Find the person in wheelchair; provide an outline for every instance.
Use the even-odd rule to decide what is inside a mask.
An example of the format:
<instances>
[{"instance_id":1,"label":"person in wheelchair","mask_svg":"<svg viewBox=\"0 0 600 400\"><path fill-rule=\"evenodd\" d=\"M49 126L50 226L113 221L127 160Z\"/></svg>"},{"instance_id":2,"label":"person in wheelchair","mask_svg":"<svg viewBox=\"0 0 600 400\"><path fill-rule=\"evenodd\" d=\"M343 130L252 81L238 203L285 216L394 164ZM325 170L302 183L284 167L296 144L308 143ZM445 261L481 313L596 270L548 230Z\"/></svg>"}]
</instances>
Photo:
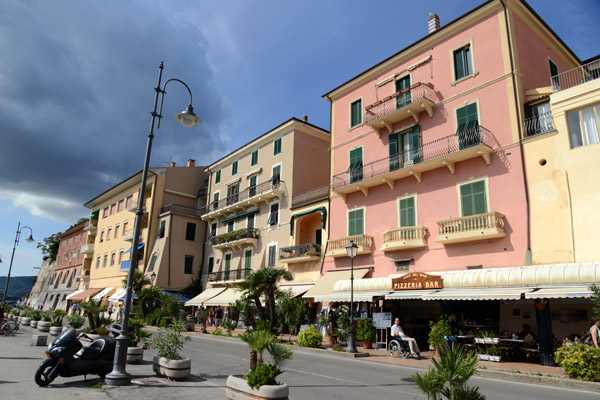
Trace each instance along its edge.
<instances>
[{"instance_id":1,"label":"person in wheelchair","mask_svg":"<svg viewBox=\"0 0 600 400\"><path fill-rule=\"evenodd\" d=\"M401 342L407 342L409 346L410 350L411 356L415 358L421 357L419 348L415 339L410 337L406 335L401 327L399 318L395 318L394 324L391 328L391 337L399 342L402 347L403 343Z\"/></svg>"}]
</instances>

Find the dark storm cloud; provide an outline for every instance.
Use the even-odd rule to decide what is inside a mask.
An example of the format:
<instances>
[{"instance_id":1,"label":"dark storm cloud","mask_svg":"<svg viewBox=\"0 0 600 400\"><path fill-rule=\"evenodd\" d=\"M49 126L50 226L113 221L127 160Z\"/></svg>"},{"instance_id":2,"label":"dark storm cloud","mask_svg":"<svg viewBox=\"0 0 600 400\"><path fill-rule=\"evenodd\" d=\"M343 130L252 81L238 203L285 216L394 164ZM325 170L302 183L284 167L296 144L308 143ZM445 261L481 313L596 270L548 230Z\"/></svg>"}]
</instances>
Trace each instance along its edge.
<instances>
[{"instance_id":1,"label":"dark storm cloud","mask_svg":"<svg viewBox=\"0 0 600 400\"><path fill-rule=\"evenodd\" d=\"M167 8L171 3L106 1L41 1L5 2L0 17L0 48L2 52L0 67L0 184L0 198L26 196L32 204L28 207L61 219L70 213L60 211L62 204L81 204L142 167L159 63L165 61L163 80L174 77L184 80L194 92L194 108L204 122L199 128L185 129L173 121L173 115L185 108L189 99L187 91L174 82L168 85L161 129L156 134L151 165L164 166L171 156L181 165L188 158L195 158L198 164L208 163L225 147L219 135L221 125L226 121L227 113L213 83L213 74L206 58L206 40L198 28L179 19Z\"/></svg>"}]
</instances>

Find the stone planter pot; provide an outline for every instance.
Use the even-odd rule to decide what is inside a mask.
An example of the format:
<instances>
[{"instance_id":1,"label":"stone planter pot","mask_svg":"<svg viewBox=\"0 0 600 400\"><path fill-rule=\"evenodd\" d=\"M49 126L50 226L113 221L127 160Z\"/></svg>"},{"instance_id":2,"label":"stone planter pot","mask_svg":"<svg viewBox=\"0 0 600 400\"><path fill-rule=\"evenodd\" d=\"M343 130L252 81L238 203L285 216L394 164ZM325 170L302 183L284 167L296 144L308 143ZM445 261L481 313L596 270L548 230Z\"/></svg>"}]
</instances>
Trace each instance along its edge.
<instances>
[{"instance_id":1,"label":"stone planter pot","mask_svg":"<svg viewBox=\"0 0 600 400\"><path fill-rule=\"evenodd\" d=\"M101 335L89 333L87 333L87 336L92 340L96 340L101 338L105 339L110 338L110 335Z\"/></svg>"},{"instance_id":2,"label":"stone planter pot","mask_svg":"<svg viewBox=\"0 0 600 400\"><path fill-rule=\"evenodd\" d=\"M30 323L30 327L33 328L37 329L37 326L39 321L32 320Z\"/></svg>"},{"instance_id":3,"label":"stone planter pot","mask_svg":"<svg viewBox=\"0 0 600 400\"><path fill-rule=\"evenodd\" d=\"M49 332L50 330L50 326L51 322L47 321L39 321L37 327L39 331L44 332Z\"/></svg>"},{"instance_id":4,"label":"stone planter pot","mask_svg":"<svg viewBox=\"0 0 600 400\"><path fill-rule=\"evenodd\" d=\"M373 349L373 341L369 341L365 340L363 342L363 348L366 349Z\"/></svg>"},{"instance_id":5,"label":"stone planter pot","mask_svg":"<svg viewBox=\"0 0 600 400\"><path fill-rule=\"evenodd\" d=\"M287 384L275 385L264 385L257 389L252 388L248 385L246 380L241 377L232 375L228 377L227 381L226 396L229 399L239 400L240 399L268 399L287 400L289 397L289 388Z\"/></svg>"},{"instance_id":6,"label":"stone planter pot","mask_svg":"<svg viewBox=\"0 0 600 400\"><path fill-rule=\"evenodd\" d=\"M187 358L180 360L174 360L157 356L153 356L153 371L157 374L162 375L168 378L173 380L178 379L183 379L187 377L191 374L191 359Z\"/></svg>"},{"instance_id":7,"label":"stone planter pot","mask_svg":"<svg viewBox=\"0 0 600 400\"><path fill-rule=\"evenodd\" d=\"M21 324L25 326L30 326L31 322L31 317L22 317L21 320Z\"/></svg>"},{"instance_id":8,"label":"stone planter pot","mask_svg":"<svg viewBox=\"0 0 600 400\"><path fill-rule=\"evenodd\" d=\"M50 335L55 336L57 336L62 332L63 328L62 326L51 326L50 325L49 330Z\"/></svg>"},{"instance_id":9,"label":"stone planter pot","mask_svg":"<svg viewBox=\"0 0 600 400\"><path fill-rule=\"evenodd\" d=\"M143 356L144 348L142 347L128 347L127 350L126 363L129 364L134 364L139 363L143 360Z\"/></svg>"}]
</instances>

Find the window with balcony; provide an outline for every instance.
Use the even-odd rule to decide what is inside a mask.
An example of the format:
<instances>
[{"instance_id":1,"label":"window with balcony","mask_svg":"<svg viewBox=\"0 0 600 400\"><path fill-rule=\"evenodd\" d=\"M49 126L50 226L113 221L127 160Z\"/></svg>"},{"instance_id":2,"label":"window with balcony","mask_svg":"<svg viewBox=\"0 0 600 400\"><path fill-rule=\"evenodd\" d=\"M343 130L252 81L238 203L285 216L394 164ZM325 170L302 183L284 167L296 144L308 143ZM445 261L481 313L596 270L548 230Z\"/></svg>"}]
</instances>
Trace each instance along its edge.
<instances>
[{"instance_id":1,"label":"window with balcony","mask_svg":"<svg viewBox=\"0 0 600 400\"><path fill-rule=\"evenodd\" d=\"M254 229L255 223L255 214L252 214L247 217L247 228L250 229Z\"/></svg>"},{"instance_id":2,"label":"window with balcony","mask_svg":"<svg viewBox=\"0 0 600 400\"><path fill-rule=\"evenodd\" d=\"M238 202L239 198L239 182L238 182L227 187L227 205L233 204Z\"/></svg>"},{"instance_id":3,"label":"window with balcony","mask_svg":"<svg viewBox=\"0 0 600 400\"><path fill-rule=\"evenodd\" d=\"M213 195L213 208L217 209L216 208L218 207L219 197L220 193L219 192L215 192Z\"/></svg>"},{"instance_id":4,"label":"window with balcony","mask_svg":"<svg viewBox=\"0 0 600 400\"><path fill-rule=\"evenodd\" d=\"M123 262L124 249L120 249L118 259L118 264L121 264L122 260Z\"/></svg>"},{"instance_id":5,"label":"window with balcony","mask_svg":"<svg viewBox=\"0 0 600 400\"><path fill-rule=\"evenodd\" d=\"M280 203L272 203L270 207L270 215L268 220L268 224L269 226L273 226L278 225L279 204Z\"/></svg>"},{"instance_id":6,"label":"window with balcony","mask_svg":"<svg viewBox=\"0 0 600 400\"><path fill-rule=\"evenodd\" d=\"M600 120L600 104L595 105L567 113L568 122L572 148L589 145L599 142Z\"/></svg>"},{"instance_id":7,"label":"window with balcony","mask_svg":"<svg viewBox=\"0 0 600 400\"><path fill-rule=\"evenodd\" d=\"M224 269L224 280L229 280L230 278L231 260L232 256L231 253L227 253L226 255L225 253L224 264L225 262Z\"/></svg>"},{"instance_id":8,"label":"window with balcony","mask_svg":"<svg viewBox=\"0 0 600 400\"><path fill-rule=\"evenodd\" d=\"M277 138L279 139L274 140L274 150L273 155L275 156L281 153L282 149L282 138Z\"/></svg>"},{"instance_id":9,"label":"window with balcony","mask_svg":"<svg viewBox=\"0 0 600 400\"><path fill-rule=\"evenodd\" d=\"M268 266L271 267L275 267L276 261L276 254L277 246L275 245L270 245L268 248Z\"/></svg>"},{"instance_id":10,"label":"window with balcony","mask_svg":"<svg viewBox=\"0 0 600 400\"><path fill-rule=\"evenodd\" d=\"M253 175L249 180L249 196L252 197L256 195L257 176L258 175Z\"/></svg>"},{"instance_id":11,"label":"window with balcony","mask_svg":"<svg viewBox=\"0 0 600 400\"><path fill-rule=\"evenodd\" d=\"M245 276L247 276L251 271L251 264L252 250L248 249L250 250L245 250L244 255L244 262Z\"/></svg>"},{"instance_id":12,"label":"window with balcony","mask_svg":"<svg viewBox=\"0 0 600 400\"><path fill-rule=\"evenodd\" d=\"M213 237L215 237L217 233L217 223L212 223L211 226L210 236Z\"/></svg>"},{"instance_id":13,"label":"window with balcony","mask_svg":"<svg viewBox=\"0 0 600 400\"><path fill-rule=\"evenodd\" d=\"M463 217L479 214L483 214L487 212L487 206L485 182L484 180L480 180L461 185L460 184L461 207L461 213Z\"/></svg>"},{"instance_id":14,"label":"window with balcony","mask_svg":"<svg viewBox=\"0 0 600 400\"><path fill-rule=\"evenodd\" d=\"M471 48L470 44L453 51L454 69L454 80L457 81L463 78L473 74L472 58L471 53Z\"/></svg>"},{"instance_id":15,"label":"window with balcony","mask_svg":"<svg viewBox=\"0 0 600 400\"><path fill-rule=\"evenodd\" d=\"M193 272L193 266L194 256L186 255L185 258L184 273L187 274L192 274Z\"/></svg>"},{"instance_id":16,"label":"window with balcony","mask_svg":"<svg viewBox=\"0 0 600 400\"><path fill-rule=\"evenodd\" d=\"M349 156L349 166L348 171L350 174L350 181L351 183L359 181L362 181L363 177L363 160L362 147L358 147L358 148L351 150Z\"/></svg>"},{"instance_id":17,"label":"window with balcony","mask_svg":"<svg viewBox=\"0 0 600 400\"><path fill-rule=\"evenodd\" d=\"M350 120L350 126L351 128L359 125L362 124L362 99L359 99L351 103L350 108L351 117Z\"/></svg>"},{"instance_id":18,"label":"window with balcony","mask_svg":"<svg viewBox=\"0 0 600 400\"><path fill-rule=\"evenodd\" d=\"M389 136L389 167L390 171L398 170L399 168L414 165L421 161L420 142L420 130L418 125L416 125L411 128L403 132L391 134Z\"/></svg>"},{"instance_id":19,"label":"window with balcony","mask_svg":"<svg viewBox=\"0 0 600 400\"><path fill-rule=\"evenodd\" d=\"M215 184L216 184L220 183L221 177L221 170L217 170L215 174Z\"/></svg>"},{"instance_id":20,"label":"window with balcony","mask_svg":"<svg viewBox=\"0 0 600 400\"><path fill-rule=\"evenodd\" d=\"M472 103L457 109L456 110L457 133L459 144L459 149L464 149L480 142L480 138L478 130L478 114L477 103Z\"/></svg>"},{"instance_id":21,"label":"window with balcony","mask_svg":"<svg viewBox=\"0 0 600 400\"><path fill-rule=\"evenodd\" d=\"M279 164L277 165L275 165L272 169L272 180L274 184L279 182L281 178L281 165Z\"/></svg>"},{"instance_id":22,"label":"window with balcony","mask_svg":"<svg viewBox=\"0 0 600 400\"><path fill-rule=\"evenodd\" d=\"M408 75L396 80L395 87L396 93L399 93L398 97L396 98L397 108L400 108L410 104L412 101L410 89L411 84L410 81L410 75Z\"/></svg>"},{"instance_id":23,"label":"window with balcony","mask_svg":"<svg viewBox=\"0 0 600 400\"><path fill-rule=\"evenodd\" d=\"M234 161L232 164L232 170L231 175L233 176L237 174L238 170L238 161Z\"/></svg>"},{"instance_id":24,"label":"window with balcony","mask_svg":"<svg viewBox=\"0 0 600 400\"><path fill-rule=\"evenodd\" d=\"M525 120L524 129L527 136L530 136L551 131L554 129L553 124L549 101L545 101L537 104L524 104L525 116Z\"/></svg>"},{"instance_id":25,"label":"window with balcony","mask_svg":"<svg viewBox=\"0 0 600 400\"><path fill-rule=\"evenodd\" d=\"M166 220L161 220L160 223L158 232L157 237L159 238L163 238L165 235Z\"/></svg>"},{"instance_id":26,"label":"window with balcony","mask_svg":"<svg viewBox=\"0 0 600 400\"><path fill-rule=\"evenodd\" d=\"M554 81L553 76L554 78L557 74L558 76L558 68L556 64L550 59L548 59L549 65L549 69L551 80Z\"/></svg>"},{"instance_id":27,"label":"window with balcony","mask_svg":"<svg viewBox=\"0 0 600 400\"><path fill-rule=\"evenodd\" d=\"M196 225L195 223L187 222L186 227L186 232L185 239L189 241L195 241Z\"/></svg>"},{"instance_id":28,"label":"window with balcony","mask_svg":"<svg viewBox=\"0 0 600 400\"><path fill-rule=\"evenodd\" d=\"M258 149L254 151L253 151L251 155L251 166L254 166L258 164Z\"/></svg>"},{"instance_id":29,"label":"window with balcony","mask_svg":"<svg viewBox=\"0 0 600 400\"><path fill-rule=\"evenodd\" d=\"M234 231L234 221L229 221L227 225L227 232L230 233Z\"/></svg>"},{"instance_id":30,"label":"window with balcony","mask_svg":"<svg viewBox=\"0 0 600 400\"><path fill-rule=\"evenodd\" d=\"M361 209L352 210L348 212L348 236L360 235L364 234L364 208L359 208Z\"/></svg>"},{"instance_id":31,"label":"window with balcony","mask_svg":"<svg viewBox=\"0 0 600 400\"><path fill-rule=\"evenodd\" d=\"M408 197L399 200L399 205L400 227L415 226L416 224L415 201L415 197Z\"/></svg>"},{"instance_id":32,"label":"window with balcony","mask_svg":"<svg viewBox=\"0 0 600 400\"><path fill-rule=\"evenodd\" d=\"M208 258L208 274L212 273L214 268L214 256L213 258L212 256Z\"/></svg>"}]
</instances>

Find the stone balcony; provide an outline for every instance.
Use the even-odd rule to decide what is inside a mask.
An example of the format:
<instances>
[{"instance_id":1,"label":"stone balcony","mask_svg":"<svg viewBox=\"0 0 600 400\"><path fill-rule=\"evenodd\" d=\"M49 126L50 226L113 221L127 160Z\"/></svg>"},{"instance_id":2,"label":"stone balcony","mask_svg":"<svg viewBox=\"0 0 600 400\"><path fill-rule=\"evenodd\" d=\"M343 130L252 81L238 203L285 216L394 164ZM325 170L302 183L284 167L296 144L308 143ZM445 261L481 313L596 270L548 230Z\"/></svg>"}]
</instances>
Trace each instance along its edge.
<instances>
[{"instance_id":1,"label":"stone balcony","mask_svg":"<svg viewBox=\"0 0 600 400\"><path fill-rule=\"evenodd\" d=\"M246 228L238 230L209 238L211 246L215 249L221 249L237 247L241 247L248 244L255 246L257 245L259 238L259 233L258 229Z\"/></svg>"},{"instance_id":2,"label":"stone balcony","mask_svg":"<svg viewBox=\"0 0 600 400\"><path fill-rule=\"evenodd\" d=\"M426 237L427 228L422 226L411 226L405 227L393 228L383 232L383 245L380 250L385 252L388 251L402 250L426 247L427 246Z\"/></svg>"},{"instance_id":3,"label":"stone balcony","mask_svg":"<svg viewBox=\"0 0 600 400\"><path fill-rule=\"evenodd\" d=\"M488 213L480 214L440 221L437 222L438 226L438 235L434 241L444 244L462 243L503 237L507 236L504 230L504 215L498 212L490 212Z\"/></svg>"},{"instance_id":4,"label":"stone balcony","mask_svg":"<svg viewBox=\"0 0 600 400\"><path fill-rule=\"evenodd\" d=\"M373 237L363 234L333 239L328 241L328 248L326 256L333 257L347 257L347 253L346 246L350 243L351 239L358 247L357 251L357 255L370 254L372 251L372 245Z\"/></svg>"}]
</instances>

